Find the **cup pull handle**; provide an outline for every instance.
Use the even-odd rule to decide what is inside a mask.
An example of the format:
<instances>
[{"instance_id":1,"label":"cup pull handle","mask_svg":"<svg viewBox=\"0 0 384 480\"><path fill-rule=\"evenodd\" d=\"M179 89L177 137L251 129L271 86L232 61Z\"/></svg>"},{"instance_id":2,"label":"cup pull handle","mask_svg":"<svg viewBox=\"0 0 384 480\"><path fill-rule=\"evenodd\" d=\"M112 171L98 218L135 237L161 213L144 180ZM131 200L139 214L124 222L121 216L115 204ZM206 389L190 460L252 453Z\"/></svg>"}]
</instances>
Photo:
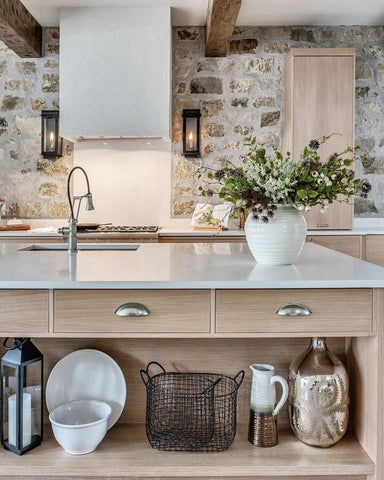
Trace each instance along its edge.
<instances>
[{"instance_id":1,"label":"cup pull handle","mask_svg":"<svg viewBox=\"0 0 384 480\"><path fill-rule=\"evenodd\" d=\"M275 313L282 316L306 316L311 314L312 312L309 307L303 304L299 303L291 303L283 305L277 309Z\"/></svg>"},{"instance_id":2,"label":"cup pull handle","mask_svg":"<svg viewBox=\"0 0 384 480\"><path fill-rule=\"evenodd\" d=\"M271 379L271 384L280 383L282 387L282 394L280 399L278 403L274 409L272 413L274 417L278 415L279 412L285 403L288 397L288 384L286 380L286 379L281 376L273 376Z\"/></svg>"},{"instance_id":3,"label":"cup pull handle","mask_svg":"<svg viewBox=\"0 0 384 480\"><path fill-rule=\"evenodd\" d=\"M116 308L114 312L115 315L123 317L129 317L146 316L150 314L150 310L144 305L139 303L133 302L128 302L130 303L125 303Z\"/></svg>"}]
</instances>

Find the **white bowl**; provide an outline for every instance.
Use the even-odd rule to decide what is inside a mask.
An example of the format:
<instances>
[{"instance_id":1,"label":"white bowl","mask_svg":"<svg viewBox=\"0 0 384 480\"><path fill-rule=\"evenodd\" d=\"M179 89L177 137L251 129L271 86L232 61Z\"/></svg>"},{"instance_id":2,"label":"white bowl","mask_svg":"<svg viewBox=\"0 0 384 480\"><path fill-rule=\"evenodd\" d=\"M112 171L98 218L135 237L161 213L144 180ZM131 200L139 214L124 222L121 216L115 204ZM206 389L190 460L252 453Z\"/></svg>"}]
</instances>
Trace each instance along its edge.
<instances>
[{"instance_id":1,"label":"white bowl","mask_svg":"<svg viewBox=\"0 0 384 480\"><path fill-rule=\"evenodd\" d=\"M64 449L67 452L74 455L80 455L89 453L95 450L106 434L108 427L108 420L111 414L112 410L111 406L104 402L96 400L79 400L60 405L50 412L49 418L54 435L57 441Z\"/></svg>"}]
</instances>

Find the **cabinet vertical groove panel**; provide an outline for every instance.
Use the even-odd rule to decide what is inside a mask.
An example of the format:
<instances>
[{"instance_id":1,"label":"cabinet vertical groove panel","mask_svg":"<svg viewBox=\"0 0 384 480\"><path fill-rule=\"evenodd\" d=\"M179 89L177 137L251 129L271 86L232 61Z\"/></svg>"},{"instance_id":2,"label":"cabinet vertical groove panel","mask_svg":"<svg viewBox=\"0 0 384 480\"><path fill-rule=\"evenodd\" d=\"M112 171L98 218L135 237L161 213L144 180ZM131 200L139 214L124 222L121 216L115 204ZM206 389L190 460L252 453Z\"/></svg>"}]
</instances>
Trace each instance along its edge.
<instances>
[{"instance_id":1,"label":"cabinet vertical groove panel","mask_svg":"<svg viewBox=\"0 0 384 480\"><path fill-rule=\"evenodd\" d=\"M310 140L334 133L338 133L319 148L320 157L325 160L335 152L341 153L347 146L354 146L355 98L355 50L350 48L303 48L301 49L292 49L287 58L286 69L283 146L284 151L291 151L294 162L298 160L300 151L307 145ZM318 206L305 215L309 229L351 229L353 218L353 201L346 203L335 202L326 213L321 213Z\"/></svg>"}]
</instances>

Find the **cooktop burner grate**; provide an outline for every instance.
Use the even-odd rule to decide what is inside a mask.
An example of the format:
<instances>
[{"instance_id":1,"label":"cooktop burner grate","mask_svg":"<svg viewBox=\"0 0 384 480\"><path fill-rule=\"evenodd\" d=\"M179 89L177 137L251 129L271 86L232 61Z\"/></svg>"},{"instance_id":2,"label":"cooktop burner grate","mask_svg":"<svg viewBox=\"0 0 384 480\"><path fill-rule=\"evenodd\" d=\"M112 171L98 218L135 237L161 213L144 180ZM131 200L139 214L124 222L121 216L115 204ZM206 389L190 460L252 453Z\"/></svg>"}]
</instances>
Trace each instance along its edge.
<instances>
[{"instance_id":1,"label":"cooktop burner grate","mask_svg":"<svg viewBox=\"0 0 384 480\"><path fill-rule=\"evenodd\" d=\"M98 227L97 232L123 233L156 233L158 230L158 226L134 226L120 225L116 226L112 225L104 225Z\"/></svg>"}]
</instances>

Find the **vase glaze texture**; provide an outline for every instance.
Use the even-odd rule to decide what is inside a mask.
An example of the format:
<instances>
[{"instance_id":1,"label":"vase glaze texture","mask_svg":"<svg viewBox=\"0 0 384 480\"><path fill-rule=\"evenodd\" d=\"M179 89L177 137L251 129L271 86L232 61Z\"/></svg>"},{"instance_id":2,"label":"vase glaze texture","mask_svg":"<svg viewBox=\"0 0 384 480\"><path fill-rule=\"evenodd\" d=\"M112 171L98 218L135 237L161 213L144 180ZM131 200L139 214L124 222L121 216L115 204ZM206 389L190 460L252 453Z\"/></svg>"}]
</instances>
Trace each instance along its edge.
<instances>
[{"instance_id":1,"label":"vase glaze texture","mask_svg":"<svg viewBox=\"0 0 384 480\"><path fill-rule=\"evenodd\" d=\"M304 352L289 366L289 415L291 428L298 439L309 445L323 448L332 446L342 439L348 429L349 411L349 378L346 369L340 360L328 351L325 338L312 338L309 348Z\"/></svg>"},{"instance_id":2,"label":"vase glaze texture","mask_svg":"<svg viewBox=\"0 0 384 480\"><path fill-rule=\"evenodd\" d=\"M249 214L245 225L245 232L248 245L251 252L258 263L268 265L285 265L294 263L300 254L306 239L307 226L303 215L294 206L284 206L282 205L277 207L273 217L269 219L267 223L254 219L252 213Z\"/></svg>"}]
</instances>

